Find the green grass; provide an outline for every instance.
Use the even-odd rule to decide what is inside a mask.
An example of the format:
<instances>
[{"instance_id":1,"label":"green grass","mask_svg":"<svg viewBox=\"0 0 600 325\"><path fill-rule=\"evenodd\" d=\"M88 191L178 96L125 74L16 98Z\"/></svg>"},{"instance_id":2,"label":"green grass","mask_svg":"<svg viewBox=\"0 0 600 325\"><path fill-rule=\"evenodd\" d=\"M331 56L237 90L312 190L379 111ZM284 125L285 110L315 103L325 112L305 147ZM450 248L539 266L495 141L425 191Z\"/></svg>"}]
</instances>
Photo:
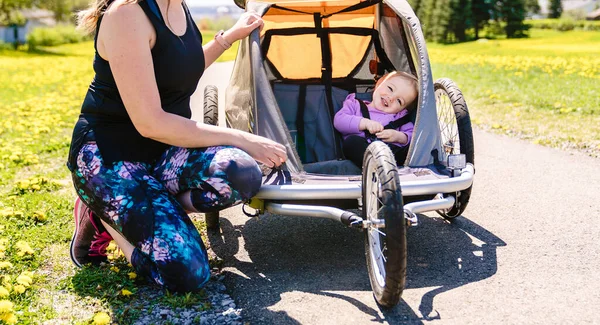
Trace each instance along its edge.
<instances>
[{"instance_id":1,"label":"green grass","mask_svg":"<svg viewBox=\"0 0 600 325\"><path fill-rule=\"evenodd\" d=\"M75 196L68 171L65 165L71 132L80 110L80 106L92 77L93 42L41 48L29 53L26 48L17 51L0 49L0 287L0 323L39 324L43 322L89 324L97 313L107 313L116 323L128 323L139 315L148 292L162 292L156 287L147 285L145 281L129 278L133 269L120 257L113 259L110 264L100 268L75 269L69 258L69 243L73 229L72 210ZM192 295L161 294L155 303L163 306L209 308L206 298L202 292ZM233 59L238 45L221 56L220 61ZM193 218L203 234L205 229L201 219ZM214 33L204 33L204 39L210 41Z\"/></svg>"},{"instance_id":2,"label":"green grass","mask_svg":"<svg viewBox=\"0 0 600 325\"><path fill-rule=\"evenodd\" d=\"M483 128L519 136L537 143L556 147L581 149L593 156L600 156L600 93L598 85L600 81L600 32L582 31L561 32L533 29L530 39L490 40L451 45L429 44L428 47L434 78L447 77L453 79L460 87L467 100L473 122Z\"/></svg>"}]
</instances>

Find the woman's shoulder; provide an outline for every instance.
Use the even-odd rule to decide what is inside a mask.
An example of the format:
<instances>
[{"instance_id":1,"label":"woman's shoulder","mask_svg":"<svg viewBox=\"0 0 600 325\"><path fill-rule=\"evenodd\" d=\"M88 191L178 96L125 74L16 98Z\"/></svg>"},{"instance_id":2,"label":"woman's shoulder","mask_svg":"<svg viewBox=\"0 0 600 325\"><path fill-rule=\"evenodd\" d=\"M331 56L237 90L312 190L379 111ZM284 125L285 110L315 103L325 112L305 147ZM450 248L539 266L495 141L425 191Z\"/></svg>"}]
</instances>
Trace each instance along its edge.
<instances>
[{"instance_id":1,"label":"woman's shoulder","mask_svg":"<svg viewBox=\"0 0 600 325\"><path fill-rule=\"evenodd\" d=\"M140 1L133 2L129 0L116 0L112 3L111 3L104 13L103 20L109 19L109 20L117 22L130 23L134 23L133 19L142 19L146 16L140 5L138 4Z\"/></svg>"}]
</instances>

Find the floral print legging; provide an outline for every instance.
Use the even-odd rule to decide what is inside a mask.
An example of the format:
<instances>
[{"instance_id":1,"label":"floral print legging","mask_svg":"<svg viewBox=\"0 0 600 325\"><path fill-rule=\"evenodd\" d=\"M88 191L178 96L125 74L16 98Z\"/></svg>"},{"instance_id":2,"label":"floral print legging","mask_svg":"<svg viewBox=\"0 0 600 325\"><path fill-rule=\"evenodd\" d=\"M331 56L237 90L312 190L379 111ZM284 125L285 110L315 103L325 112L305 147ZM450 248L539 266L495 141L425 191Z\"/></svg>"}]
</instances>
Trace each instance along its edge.
<instances>
[{"instance_id":1,"label":"floral print legging","mask_svg":"<svg viewBox=\"0 0 600 325\"><path fill-rule=\"evenodd\" d=\"M151 278L157 283L173 291L193 291L203 286L210 276L207 252L199 234L184 209L176 199L177 194L191 190L192 205L200 212L217 211L245 201L256 194L261 184L261 172L255 160L242 150L233 147L223 146L193 149L171 147L153 164L137 162L120 161L105 166L95 141L83 144L76 158L76 165L72 173L73 180L77 193L92 211L124 236L135 248L130 260L137 273Z\"/></svg>"}]
</instances>

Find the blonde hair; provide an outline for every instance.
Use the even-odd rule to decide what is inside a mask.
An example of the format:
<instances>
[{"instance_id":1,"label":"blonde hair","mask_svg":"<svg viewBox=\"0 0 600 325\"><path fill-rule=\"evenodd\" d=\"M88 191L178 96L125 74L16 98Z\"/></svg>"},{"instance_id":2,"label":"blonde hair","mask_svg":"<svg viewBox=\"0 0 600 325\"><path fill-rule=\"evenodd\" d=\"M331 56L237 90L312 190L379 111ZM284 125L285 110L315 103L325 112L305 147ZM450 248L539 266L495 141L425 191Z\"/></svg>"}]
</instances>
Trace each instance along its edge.
<instances>
[{"instance_id":1,"label":"blonde hair","mask_svg":"<svg viewBox=\"0 0 600 325\"><path fill-rule=\"evenodd\" d=\"M375 86L376 88L379 84L388 79L395 76L404 78L405 79L412 81L418 93L418 78L415 76L409 73L401 71L393 71L384 75L380 78L377 81Z\"/></svg>"},{"instance_id":2,"label":"blonde hair","mask_svg":"<svg viewBox=\"0 0 600 325\"><path fill-rule=\"evenodd\" d=\"M77 13L77 28L84 31L87 34L92 34L96 31L97 23L100 17L106 9L114 0L92 0L88 8ZM136 3L140 0L123 0L123 4L131 4Z\"/></svg>"}]
</instances>

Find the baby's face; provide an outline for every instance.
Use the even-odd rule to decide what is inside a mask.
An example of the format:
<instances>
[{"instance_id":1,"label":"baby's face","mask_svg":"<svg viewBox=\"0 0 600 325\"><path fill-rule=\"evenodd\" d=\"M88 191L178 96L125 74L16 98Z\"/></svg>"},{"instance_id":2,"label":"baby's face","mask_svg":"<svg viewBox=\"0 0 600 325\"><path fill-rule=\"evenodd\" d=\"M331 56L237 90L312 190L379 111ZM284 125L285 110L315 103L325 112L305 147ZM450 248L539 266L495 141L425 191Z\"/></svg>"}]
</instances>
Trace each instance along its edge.
<instances>
[{"instance_id":1,"label":"baby's face","mask_svg":"<svg viewBox=\"0 0 600 325\"><path fill-rule=\"evenodd\" d=\"M401 76L391 76L379 84L375 89L373 93L373 98L372 105L380 111L393 114L400 112L416 99L417 95L417 92L413 81Z\"/></svg>"}]
</instances>

